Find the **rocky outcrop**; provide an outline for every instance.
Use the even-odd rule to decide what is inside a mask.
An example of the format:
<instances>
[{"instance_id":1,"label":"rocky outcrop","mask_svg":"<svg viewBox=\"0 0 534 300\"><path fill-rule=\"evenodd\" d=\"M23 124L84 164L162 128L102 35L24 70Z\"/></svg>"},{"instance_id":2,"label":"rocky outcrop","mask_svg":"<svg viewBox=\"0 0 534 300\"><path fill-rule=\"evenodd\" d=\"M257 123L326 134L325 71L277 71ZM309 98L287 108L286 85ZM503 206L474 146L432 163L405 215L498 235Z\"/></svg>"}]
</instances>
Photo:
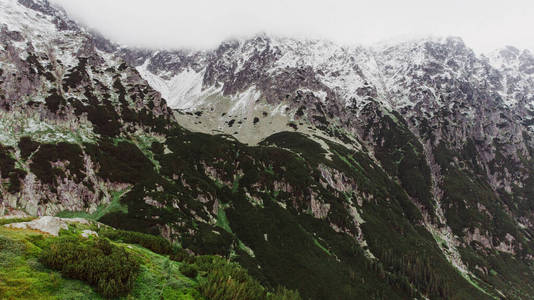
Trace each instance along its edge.
<instances>
[{"instance_id":1,"label":"rocky outcrop","mask_svg":"<svg viewBox=\"0 0 534 300\"><path fill-rule=\"evenodd\" d=\"M11 228L22 229L29 229L38 231L49 234L54 236L58 236L60 230L67 230L70 224L76 224L74 223L85 224L87 225L91 223L88 220L80 218L72 218L68 219L48 216L43 216L28 222L23 222L11 223L3 226ZM84 231L82 234L88 235L93 233Z\"/></svg>"},{"instance_id":2,"label":"rocky outcrop","mask_svg":"<svg viewBox=\"0 0 534 300\"><path fill-rule=\"evenodd\" d=\"M122 178L103 176L102 169L106 167L95 147L100 139L127 139L132 133L141 132L149 139L158 140L165 124L171 117L170 112L160 94L149 87L136 70L128 66L121 59L112 59L101 52L103 42L66 16L65 12L52 6L48 1L20 1L11 0L0 3L0 118L2 157L0 172L3 181L7 186L0 187L0 201L4 212L14 209L24 210L33 215L52 215L64 210L93 211L100 205L111 202L110 194L129 185Z\"/></svg>"}]
</instances>

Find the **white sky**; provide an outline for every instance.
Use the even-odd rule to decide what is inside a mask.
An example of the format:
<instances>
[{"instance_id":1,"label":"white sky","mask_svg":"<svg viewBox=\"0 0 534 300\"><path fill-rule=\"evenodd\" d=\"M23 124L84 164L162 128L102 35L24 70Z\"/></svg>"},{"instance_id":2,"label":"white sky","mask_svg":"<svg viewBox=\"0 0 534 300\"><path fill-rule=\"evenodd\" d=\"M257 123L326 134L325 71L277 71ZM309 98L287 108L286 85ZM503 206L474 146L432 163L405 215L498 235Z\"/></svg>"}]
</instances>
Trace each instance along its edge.
<instances>
[{"instance_id":1,"label":"white sky","mask_svg":"<svg viewBox=\"0 0 534 300\"><path fill-rule=\"evenodd\" d=\"M76 19L99 31L112 40L128 45L155 48L202 48L213 47L223 40L237 36L247 36L260 32L289 36L300 36L324 38L344 44L369 44L388 39L432 35L445 36L452 35L462 37L466 43L478 52L486 52L507 45L534 50L534 0L528 0L323 0L106 0L51 0L60 4Z\"/></svg>"}]
</instances>

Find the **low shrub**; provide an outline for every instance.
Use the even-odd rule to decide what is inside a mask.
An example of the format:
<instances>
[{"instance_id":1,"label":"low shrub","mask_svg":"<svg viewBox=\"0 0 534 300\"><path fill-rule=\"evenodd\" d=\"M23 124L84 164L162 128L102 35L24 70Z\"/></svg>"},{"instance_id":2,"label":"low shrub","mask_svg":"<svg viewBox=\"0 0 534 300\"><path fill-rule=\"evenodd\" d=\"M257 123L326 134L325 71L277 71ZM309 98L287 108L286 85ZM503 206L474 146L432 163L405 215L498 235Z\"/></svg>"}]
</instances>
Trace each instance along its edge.
<instances>
[{"instance_id":1,"label":"low shrub","mask_svg":"<svg viewBox=\"0 0 534 300\"><path fill-rule=\"evenodd\" d=\"M189 263L190 264L194 262L195 261L194 257L190 255L187 251L182 248L178 248L176 249L175 249L173 254L171 254L169 258L174 261L181 262Z\"/></svg>"},{"instance_id":2,"label":"low shrub","mask_svg":"<svg viewBox=\"0 0 534 300\"><path fill-rule=\"evenodd\" d=\"M199 281L199 290L202 296L207 299L216 300L246 299L275 300L300 300L301 298L297 291L288 290L280 286L274 293L269 293L260 283L249 275L247 271L238 264L229 261L221 257L204 255L206 256L199 256L194 259L199 271L207 272L207 276Z\"/></svg>"},{"instance_id":3,"label":"low shrub","mask_svg":"<svg viewBox=\"0 0 534 300\"><path fill-rule=\"evenodd\" d=\"M271 294L269 294L268 299L271 300L299 300L303 299L300 296L299 292L296 290L290 290L284 287L280 286L275 290L275 292Z\"/></svg>"},{"instance_id":4,"label":"low shrub","mask_svg":"<svg viewBox=\"0 0 534 300\"><path fill-rule=\"evenodd\" d=\"M266 299L266 292L262 286L257 281L250 277L246 271L233 263L227 263L223 264L217 263L211 269L204 280L200 281L199 288L201 295L207 299L218 300L243 299Z\"/></svg>"},{"instance_id":5,"label":"low shrub","mask_svg":"<svg viewBox=\"0 0 534 300\"><path fill-rule=\"evenodd\" d=\"M200 274L199 284L197 288L201 295L206 299L216 300L237 299L286 300L297 300L301 299L298 291L287 290L286 288L280 287L273 292L269 292L255 279L249 275L247 271L238 264L229 261L219 256L208 255L194 256L190 255L187 251L182 248L172 247L170 242L161 237L132 231L104 229L99 232L100 237L105 237L115 241L138 244L143 247L162 255L169 255L169 259L183 263L179 269L181 273L190 278L196 278Z\"/></svg>"},{"instance_id":6,"label":"low shrub","mask_svg":"<svg viewBox=\"0 0 534 300\"><path fill-rule=\"evenodd\" d=\"M196 267L194 265L186 264L182 264L179 269L181 273L190 278L194 278L193 279L198 275L198 271Z\"/></svg>"},{"instance_id":7,"label":"low shrub","mask_svg":"<svg viewBox=\"0 0 534 300\"><path fill-rule=\"evenodd\" d=\"M96 291L105 297L115 297L128 294L132 287L139 271L139 261L131 254L126 251L122 248L111 244L108 240L102 238L92 239L83 239L71 236L60 237L50 243L49 247L43 249L40 260L45 266L60 271L63 276L84 281L95 287Z\"/></svg>"},{"instance_id":8,"label":"low shrub","mask_svg":"<svg viewBox=\"0 0 534 300\"><path fill-rule=\"evenodd\" d=\"M171 243L162 237L153 235L130 231L106 229L99 232L100 236L108 238L115 241L121 241L125 243L137 244L154 252L162 255L173 254L173 249Z\"/></svg>"}]
</instances>

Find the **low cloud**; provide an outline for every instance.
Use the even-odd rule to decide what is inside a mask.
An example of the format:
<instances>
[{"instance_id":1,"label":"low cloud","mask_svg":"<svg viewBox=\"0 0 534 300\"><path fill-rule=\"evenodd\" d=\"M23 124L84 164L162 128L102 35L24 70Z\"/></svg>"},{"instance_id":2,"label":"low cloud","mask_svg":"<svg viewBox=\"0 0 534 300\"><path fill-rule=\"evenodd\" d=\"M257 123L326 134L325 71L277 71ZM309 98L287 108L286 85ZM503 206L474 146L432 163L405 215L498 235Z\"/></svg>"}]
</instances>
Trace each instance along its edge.
<instances>
[{"instance_id":1,"label":"low cloud","mask_svg":"<svg viewBox=\"0 0 534 300\"><path fill-rule=\"evenodd\" d=\"M467 1L409 0L405 1L391 0L357 1L331 0L327 1L305 0L235 0L231 1L215 0L178 1L174 0L52 0L67 10L74 18L99 31L109 38L126 45L156 48L207 48L214 47L223 40L233 37L248 36L261 32L287 36L300 36L329 39L344 44L369 44L393 38L432 35L444 36L451 35L461 37L478 52L486 52L506 45L534 49L534 19L530 13L534 8L534 2L517 0L501 1L473 0Z\"/></svg>"}]
</instances>

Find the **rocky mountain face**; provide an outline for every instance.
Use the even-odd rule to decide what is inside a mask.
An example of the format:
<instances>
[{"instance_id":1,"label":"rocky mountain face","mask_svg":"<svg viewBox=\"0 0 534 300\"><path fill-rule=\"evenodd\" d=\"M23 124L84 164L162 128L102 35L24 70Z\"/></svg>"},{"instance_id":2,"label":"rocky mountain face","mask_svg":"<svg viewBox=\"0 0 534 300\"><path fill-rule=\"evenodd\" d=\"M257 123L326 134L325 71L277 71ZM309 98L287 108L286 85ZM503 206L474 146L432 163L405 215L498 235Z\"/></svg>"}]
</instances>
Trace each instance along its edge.
<instances>
[{"instance_id":1,"label":"rocky mountain face","mask_svg":"<svg viewBox=\"0 0 534 300\"><path fill-rule=\"evenodd\" d=\"M525 188L530 172L531 126L533 97L532 64L533 56L528 52L509 47L488 56L478 56L458 38L429 39L365 48L342 47L325 41L304 41L261 35L249 40L227 42L211 52L163 51L136 51L121 49L119 54L138 69L145 78L167 98L171 107L191 112L208 113L225 101L232 104L221 119L235 118L241 121L252 112L261 120L261 108L265 103L273 107L269 113L288 114L293 129L298 131L297 123L309 125L341 142L367 146L393 177L398 177L399 168L393 164L393 156L398 163L404 155L391 145L387 131L401 131L411 140L399 143L412 143L417 156L422 156L424 168L431 169L432 195L420 195L419 202L426 202L425 198L431 198L427 213L434 214L443 197L443 177L450 162L441 160L443 154L458 168L483 178L497 196L518 195L514 190ZM515 220L525 225L531 222L531 216L520 208ZM335 129L346 132L337 137Z\"/></svg>"},{"instance_id":2,"label":"rocky mountain face","mask_svg":"<svg viewBox=\"0 0 534 300\"><path fill-rule=\"evenodd\" d=\"M99 203L109 201L113 191L124 188L124 184L118 183L108 176L118 178L118 174L101 175L106 172L99 161L112 153L101 152L97 141L104 139L115 156L120 156L121 141L115 140L134 134L139 137L138 143L160 138L162 127L172 116L160 94L149 87L136 70L117 60L109 58L95 47L95 41L91 35L67 18L63 11L52 8L46 1L1 1L1 6L0 93L0 126L1 130L0 137L2 164L0 170L4 184L0 186L2 197L1 211L4 215L14 209L21 209L32 215L52 214L65 209L94 209Z\"/></svg>"},{"instance_id":3,"label":"rocky mountain face","mask_svg":"<svg viewBox=\"0 0 534 300\"><path fill-rule=\"evenodd\" d=\"M364 47L344 47L326 41L289 39L259 35L250 39L224 42L217 49L202 51L157 51L121 47L77 25L66 13L43 0L0 0L0 214L58 215L75 212L97 214L99 221L121 228L159 234L197 254L218 254L238 262L267 287L285 286L299 291L305 299L395 299L418 298L441 299L534 298L533 242L534 58L529 52L509 47L488 55L477 55L458 38L427 39Z\"/></svg>"}]
</instances>

